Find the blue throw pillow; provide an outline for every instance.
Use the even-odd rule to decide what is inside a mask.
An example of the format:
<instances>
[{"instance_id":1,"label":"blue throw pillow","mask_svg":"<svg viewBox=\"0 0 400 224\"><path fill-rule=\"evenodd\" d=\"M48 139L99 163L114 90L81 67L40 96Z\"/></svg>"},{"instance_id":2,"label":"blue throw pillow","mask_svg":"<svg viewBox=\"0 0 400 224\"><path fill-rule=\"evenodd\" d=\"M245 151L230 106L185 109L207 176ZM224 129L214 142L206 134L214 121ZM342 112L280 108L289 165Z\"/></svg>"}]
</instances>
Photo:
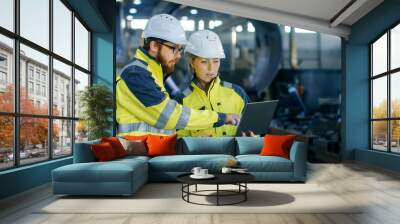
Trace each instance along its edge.
<instances>
[{"instance_id":1,"label":"blue throw pillow","mask_svg":"<svg viewBox=\"0 0 400 224\"><path fill-rule=\"evenodd\" d=\"M253 154L258 154L260 153L263 146L263 138L261 137L236 137L237 146L236 149L236 155Z\"/></svg>"},{"instance_id":2,"label":"blue throw pillow","mask_svg":"<svg viewBox=\"0 0 400 224\"><path fill-rule=\"evenodd\" d=\"M235 151L234 142L234 137L185 137L181 139L181 154L187 154L191 155L200 154L221 154L234 155Z\"/></svg>"}]
</instances>

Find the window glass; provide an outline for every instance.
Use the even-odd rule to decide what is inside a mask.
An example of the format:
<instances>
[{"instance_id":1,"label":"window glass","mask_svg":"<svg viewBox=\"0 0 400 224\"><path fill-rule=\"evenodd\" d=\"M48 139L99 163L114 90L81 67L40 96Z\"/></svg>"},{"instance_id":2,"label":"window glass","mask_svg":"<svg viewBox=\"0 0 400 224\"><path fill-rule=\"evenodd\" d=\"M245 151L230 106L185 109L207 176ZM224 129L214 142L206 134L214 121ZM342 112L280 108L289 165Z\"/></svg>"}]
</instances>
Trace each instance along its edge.
<instances>
[{"instance_id":1,"label":"window glass","mask_svg":"<svg viewBox=\"0 0 400 224\"><path fill-rule=\"evenodd\" d=\"M75 69L75 117L80 117L82 108L80 106L80 97L82 92L89 84L89 75L80 71L81 70Z\"/></svg>"},{"instance_id":2,"label":"window glass","mask_svg":"<svg viewBox=\"0 0 400 224\"><path fill-rule=\"evenodd\" d=\"M373 100L373 110L372 108L373 113L372 118L376 119L377 118L387 118L387 77L385 76L373 80L372 83L373 88L372 93L373 97L372 102Z\"/></svg>"},{"instance_id":3,"label":"window glass","mask_svg":"<svg viewBox=\"0 0 400 224\"><path fill-rule=\"evenodd\" d=\"M20 0L20 32L22 36L31 41L43 47L48 49L49 45L49 0Z\"/></svg>"},{"instance_id":4,"label":"window glass","mask_svg":"<svg viewBox=\"0 0 400 224\"><path fill-rule=\"evenodd\" d=\"M372 64L373 76L380 74L387 71L387 34L386 34L381 37L374 43L373 42L372 50L373 48Z\"/></svg>"},{"instance_id":5,"label":"window glass","mask_svg":"<svg viewBox=\"0 0 400 224\"><path fill-rule=\"evenodd\" d=\"M22 44L21 43L20 60L20 107L21 113L28 114L33 114L48 115L48 106L49 102L48 91L48 56ZM29 76L26 72L30 70L25 68L31 68L35 71L34 88L35 88L33 94L29 92L29 83L28 85ZM32 103L32 100L37 103L35 104Z\"/></svg>"},{"instance_id":6,"label":"window glass","mask_svg":"<svg viewBox=\"0 0 400 224\"><path fill-rule=\"evenodd\" d=\"M14 56L13 52L14 48L12 39L6 37L0 34L0 49L0 112L14 112L14 82L13 61Z\"/></svg>"},{"instance_id":7,"label":"window glass","mask_svg":"<svg viewBox=\"0 0 400 224\"><path fill-rule=\"evenodd\" d=\"M72 12L59 0L53 0L53 39L54 37L53 44L53 51L66 59L71 60L71 48L72 44L71 40L72 36L72 23L71 25Z\"/></svg>"},{"instance_id":8,"label":"window glass","mask_svg":"<svg viewBox=\"0 0 400 224\"><path fill-rule=\"evenodd\" d=\"M72 90L71 85L72 83L71 66L65 64L59 61L54 59L53 62L53 115L65 117L72 117Z\"/></svg>"},{"instance_id":9,"label":"window glass","mask_svg":"<svg viewBox=\"0 0 400 224\"><path fill-rule=\"evenodd\" d=\"M1 0L0 3L0 26L7 29L11 31L14 31L14 24L13 20L14 16L14 0Z\"/></svg>"},{"instance_id":10,"label":"window glass","mask_svg":"<svg viewBox=\"0 0 400 224\"><path fill-rule=\"evenodd\" d=\"M58 120L53 120L53 132L52 136L53 146L53 157L59 157L69 155L73 154L72 153L72 121L70 120L64 120L56 119Z\"/></svg>"},{"instance_id":11,"label":"window glass","mask_svg":"<svg viewBox=\"0 0 400 224\"><path fill-rule=\"evenodd\" d=\"M14 150L13 152L14 144L13 145L14 132L13 117L9 116L0 116L0 122L1 126L0 131L0 170L8 168L13 166L14 164Z\"/></svg>"},{"instance_id":12,"label":"window glass","mask_svg":"<svg viewBox=\"0 0 400 224\"><path fill-rule=\"evenodd\" d=\"M48 119L41 118L21 117L20 120L20 153L19 151L20 157L20 163L23 164L33 163L49 159L48 148Z\"/></svg>"},{"instance_id":13,"label":"window glass","mask_svg":"<svg viewBox=\"0 0 400 224\"><path fill-rule=\"evenodd\" d=\"M372 124L372 131L373 149L374 149L382 151L387 151L387 121L373 121Z\"/></svg>"},{"instance_id":14,"label":"window glass","mask_svg":"<svg viewBox=\"0 0 400 224\"><path fill-rule=\"evenodd\" d=\"M400 66L400 24L391 30L391 69L399 68Z\"/></svg>"},{"instance_id":15,"label":"window glass","mask_svg":"<svg viewBox=\"0 0 400 224\"><path fill-rule=\"evenodd\" d=\"M84 68L89 70L89 33L79 20L75 17L75 63L79 65Z\"/></svg>"}]
</instances>

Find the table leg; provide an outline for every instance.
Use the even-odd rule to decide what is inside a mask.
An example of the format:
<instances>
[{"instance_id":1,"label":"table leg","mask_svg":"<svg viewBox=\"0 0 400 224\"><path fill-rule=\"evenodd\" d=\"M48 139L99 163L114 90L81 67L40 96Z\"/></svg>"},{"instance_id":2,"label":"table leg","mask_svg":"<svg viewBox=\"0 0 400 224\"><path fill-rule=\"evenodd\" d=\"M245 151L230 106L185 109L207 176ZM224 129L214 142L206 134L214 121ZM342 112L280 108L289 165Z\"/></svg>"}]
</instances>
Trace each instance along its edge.
<instances>
[{"instance_id":1,"label":"table leg","mask_svg":"<svg viewBox=\"0 0 400 224\"><path fill-rule=\"evenodd\" d=\"M187 187L187 192L188 190L187 197L187 201L190 202L189 200L190 190L190 184L188 184Z\"/></svg>"},{"instance_id":2,"label":"table leg","mask_svg":"<svg viewBox=\"0 0 400 224\"><path fill-rule=\"evenodd\" d=\"M247 181L245 184L245 201L247 201L247 191L248 193L247 185Z\"/></svg>"},{"instance_id":3,"label":"table leg","mask_svg":"<svg viewBox=\"0 0 400 224\"><path fill-rule=\"evenodd\" d=\"M219 184L217 184L217 206L219 206Z\"/></svg>"},{"instance_id":4,"label":"table leg","mask_svg":"<svg viewBox=\"0 0 400 224\"><path fill-rule=\"evenodd\" d=\"M198 191L197 186L197 184L195 184L195 192L197 192Z\"/></svg>"}]
</instances>

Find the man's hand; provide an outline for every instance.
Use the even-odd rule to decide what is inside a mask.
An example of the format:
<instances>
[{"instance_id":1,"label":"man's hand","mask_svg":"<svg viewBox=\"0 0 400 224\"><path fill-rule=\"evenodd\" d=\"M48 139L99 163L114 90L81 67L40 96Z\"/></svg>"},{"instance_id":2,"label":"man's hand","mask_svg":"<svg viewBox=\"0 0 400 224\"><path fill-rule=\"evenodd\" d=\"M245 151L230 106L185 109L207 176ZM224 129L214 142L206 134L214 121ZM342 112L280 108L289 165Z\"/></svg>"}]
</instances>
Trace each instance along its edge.
<instances>
[{"instance_id":1,"label":"man's hand","mask_svg":"<svg viewBox=\"0 0 400 224\"><path fill-rule=\"evenodd\" d=\"M249 131L249 133L247 136L246 132L242 132L242 137L256 137L256 136L253 131Z\"/></svg>"},{"instance_id":2,"label":"man's hand","mask_svg":"<svg viewBox=\"0 0 400 224\"><path fill-rule=\"evenodd\" d=\"M233 114L226 114L225 123L226 124L234 125L235 126L239 124L241 117L239 115Z\"/></svg>"}]
</instances>

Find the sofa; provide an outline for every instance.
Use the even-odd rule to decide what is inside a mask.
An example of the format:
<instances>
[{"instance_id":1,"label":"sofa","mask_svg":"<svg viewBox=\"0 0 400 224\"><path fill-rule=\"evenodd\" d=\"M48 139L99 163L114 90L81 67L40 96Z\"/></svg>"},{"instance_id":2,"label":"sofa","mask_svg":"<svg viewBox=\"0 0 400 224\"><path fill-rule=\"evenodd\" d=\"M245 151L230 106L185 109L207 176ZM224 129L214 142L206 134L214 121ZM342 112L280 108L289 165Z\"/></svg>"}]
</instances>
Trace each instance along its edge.
<instances>
[{"instance_id":1,"label":"sofa","mask_svg":"<svg viewBox=\"0 0 400 224\"><path fill-rule=\"evenodd\" d=\"M228 160L236 160L238 165L243 168L247 168L250 173L254 175L257 182L305 182L306 176L307 153L305 143L295 141L291 146L290 159L274 156L258 156L263 145L263 137L223 137L219 138L203 137L185 137L178 140L176 145L177 155L156 156L152 158L145 156L128 156L120 159L104 162L96 162L90 146L99 142L98 140L75 144L72 164L60 167L52 171L52 186L54 194L81 195L132 195L147 182L167 182L175 181L178 175L190 172L192 168L198 166L209 169L210 172L218 172L227 164Z\"/></svg>"}]
</instances>

